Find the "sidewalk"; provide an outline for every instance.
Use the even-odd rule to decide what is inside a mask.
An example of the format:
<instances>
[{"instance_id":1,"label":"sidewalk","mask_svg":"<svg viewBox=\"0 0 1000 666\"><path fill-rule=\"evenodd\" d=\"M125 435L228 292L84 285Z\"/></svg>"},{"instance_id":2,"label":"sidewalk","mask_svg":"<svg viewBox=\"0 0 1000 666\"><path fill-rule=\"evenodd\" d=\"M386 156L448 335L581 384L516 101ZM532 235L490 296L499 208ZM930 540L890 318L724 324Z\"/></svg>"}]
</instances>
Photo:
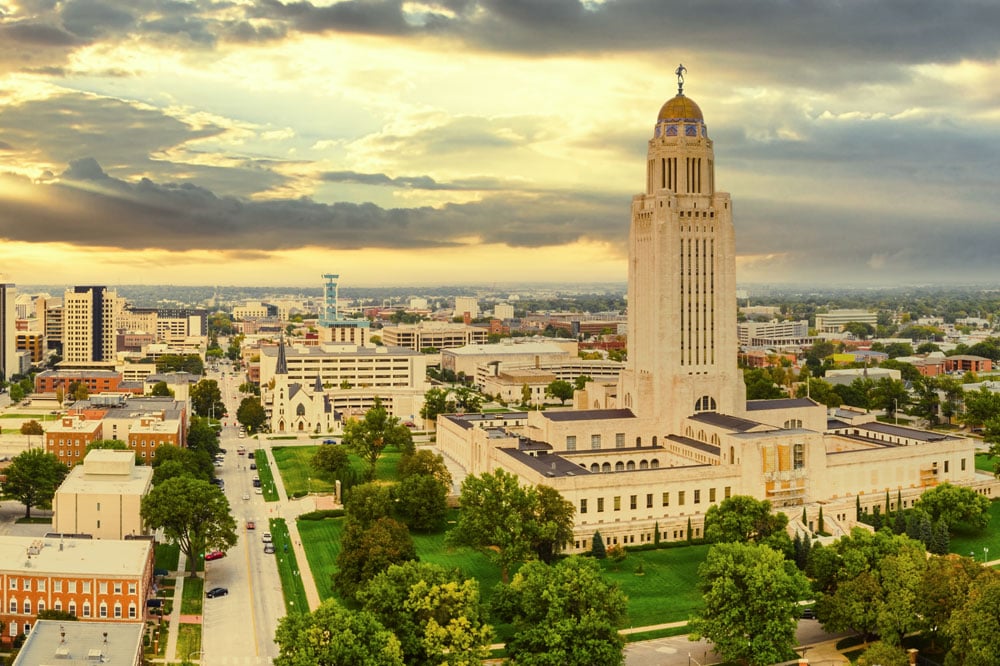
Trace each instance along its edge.
<instances>
[{"instance_id":1,"label":"sidewalk","mask_svg":"<svg viewBox=\"0 0 1000 666\"><path fill-rule=\"evenodd\" d=\"M178 568L176 572L174 594L168 624L168 631L167 644L164 653L164 662L169 663L176 660L175 656L181 618L181 611L184 581L186 577L185 567L186 563L186 556L182 551L179 555Z\"/></svg>"}]
</instances>

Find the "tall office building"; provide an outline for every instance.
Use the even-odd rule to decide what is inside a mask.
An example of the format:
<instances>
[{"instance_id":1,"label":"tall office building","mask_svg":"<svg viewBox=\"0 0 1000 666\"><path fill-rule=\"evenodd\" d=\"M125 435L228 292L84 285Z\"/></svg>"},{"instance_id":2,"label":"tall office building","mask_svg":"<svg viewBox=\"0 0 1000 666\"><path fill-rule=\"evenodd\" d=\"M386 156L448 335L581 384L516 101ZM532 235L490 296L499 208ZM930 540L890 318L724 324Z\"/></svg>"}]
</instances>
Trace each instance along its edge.
<instances>
[{"instance_id":1,"label":"tall office building","mask_svg":"<svg viewBox=\"0 0 1000 666\"><path fill-rule=\"evenodd\" d=\"M0 370L5 380L18 373L20 369L16 349L16 311L15 307L16 289L14 284L0 281Z\"/></svg>"},{"instance_id":2,"label":"tall office building","mask_svg":"<svg viewBox=\"0 0 1000 666\"><path fill-rule=\"evenodd\" d=\"M65 292L63 307L63 361L68 365L93 364L103 364L115 361L116 334L124 302L114 291L102 286L78 286Z\"/></svg>"}]
</instances>

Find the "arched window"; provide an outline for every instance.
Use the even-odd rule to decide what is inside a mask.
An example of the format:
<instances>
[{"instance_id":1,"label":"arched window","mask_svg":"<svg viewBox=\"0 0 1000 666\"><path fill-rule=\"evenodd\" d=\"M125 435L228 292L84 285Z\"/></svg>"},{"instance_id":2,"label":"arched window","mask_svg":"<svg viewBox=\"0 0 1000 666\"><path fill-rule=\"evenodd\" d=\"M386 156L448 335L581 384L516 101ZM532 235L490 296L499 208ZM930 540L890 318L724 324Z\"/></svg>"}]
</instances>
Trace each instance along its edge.
<instances>
[{"instance_id":1,"label":"arched window","mask_svg":"<svg viewBox=\"0 0 1000 666\"><path fill-rule=\"evenodd\" d=\"M695 412L713 411L716 410L716 401L711 396L703 396L696 401Z\"/></svg>"},{"instance_id":2,"label":"arched window","mask_svg":"<svg viewBox=\"0 0 1000 666\"><path fill-rule=\"evenodd\" d=\"M645 460L641 460L640 463L640 470L645 470L649 468L649 462Z\"/></svg>"},{"instance_id":3,"label":"arched window","mask_svg":"<svg viewBox=\"0 0 1000 666\"><path fill-rule=\"evenodd\" d=\"M23 603L23 614L27 615L31 614L32 605L30 600L25 599Z\"/></svg>"},{"instance_id":4,"label":"arched window","mask_svg":"<svg viewBox=\"0 0 1000 666\"><path fill-rule=\"evenodd\" d=\"M63 610L62 609L62 604L60 600L56 600L54 603L54 610L59 611Z\"/></svg>"},{"instance_id":5,"label":"arched window","mask_svg":"<svg viewBox=\"0 0 1000 666\"><path fill-rule=\"evenodd\" d=\"M691 426L687 426L685 430L685 436L689 438L693 436L693 430Z\"/></svg>"},{"instance_id":6,"label":"arched window","mask_svg":"<svg viewBox=\"0 0 1000 666\"><path fill-rule=\"evenodd\" d=\"M135 603L130 603L129 607L128 616L131 619L135 619L137 616L137 609Z\"/></svg>"},{"instance_id":7,"label":"arched window","mask_svg":"<svg viewBox=\"0 0 1000 666\"><path fill-rule=\"evenodd\" d=\"M594 462L591 466L590 470L592 473L596 473L600 472L600 468L599 464L595 463Z\"/></svg>"},{"instance_id":8,"label":"arched window","mask_svg":"<svg viewBox=\"0 0 1000 666\"><path fill-rule=\"evenodd\" d=\"M305 407L304 405L300 403L296 408L296 412L297 416L304 416L306 412Z\"/></svg>"},{"instance_id":9,"label":"arched window","mask_svg":"<svg viewBox=\"0 0 1000 666\"><path fill-rule=\"evenodd\" d=\"M641 448L642 444L641 441L641 436L638 436L637 435L635 444L637 448Z\"/></svg>"},{"instance_id":10,"label":"arched window","mask_svg":"<svg viewBox=\"0 0 1000 666\"><path fill-rule=\"evenodd\" d=\"M87 618L91 617L91 607L89 601L85 601L82 608L83 618Z\"/></svg>"},{"instance_id":11,"label":"arched window","mask_svg":"<svg viewBox=\"0 0 1000 666\"><path fill-rule=\"evenodd\" d=\"M656 447L658 443L658 439L657 436L654 435L652 438L652 446L655 447Z\"/></svg>"},{"instance_id":12,"label":"arched window","mask_svg":"<svg viewBox=\"0 0 1000 666\"><path fill-rule=\"evenodd\" d=\"M45 604L44 599L39 599L36 604L37 612L40 613L44 611L45 609Z\"/></svg>"},{"instance_id":13,"label":"arched window","mask_svg":"<svg viewBox=\"0 0 1000 666\"><path fill-rule=\"evenodd\" d=\"M121 618L122 616L122 606L120 602L116 602L114 608L114 617L117 618Z\"/></svg>"},{"instance_id":14,"label":"arched window","mask_svg":"<svg viewBox=\"0 0 1000 666\"><path fill-rule=\"evenodd\" d=\"M697 439L702 442L706 441L706 435L705 431L700 429L698 432Z\"/></svg>"},{"instance_id":15,"label":"arched window","mask_svg":"<svg viewBox=\"0 0 1000 666\"><path fill-rule=\"evenodd\" d=\"M652 459L650 463L651 468L654 469L658 469L659 467L659 463L658 459Z\"/></svg>"},{"instance_id":16,"label":"arched window","mask_svg":"<svg viewBox=\"0 0 1000 666\"><path fill-rule=\"evenodd\" d=\"M804 466L804 444L800 443L793 444L793 469L802 469Z\"/></svg>"},{"instance_id":17,"label":"arched window","mask_svg":"<svg viewBox=\"0 0 1000 666\"><path fill-rule=\"evenodd\" d=\"M108 608L106 603L102 602L99 607L99 617L104 618L108 617Z\"/></svg>"},{"instance_id":18,"label":"arched window","mask_svg":"<svg viewBox=\"0 0 1000 666\"><path fill-rule=\"evenodd\" d=\"M720 439L717 433L713 433L711 437L711 443L716 446L720 445Z\"/></svg>"},{"instance_id":19,"label":"arched window","mask_svg":"<svg viewBox=\"0 0 1000 666\"><path fill-rule=\"evenodd\" d=\"M76 605L75 601L70 601L68 607L68 611L71 615L76 616Z\"/></svg>"},{"instance_id":20,"label":"arched window","mask_svg":"<svg viewBox=\"0 0 1000 666\"><path fill-rule=\"evenodd\" d=\"M622 461L618 461L615 465L615 471L618 472L624 471L625 467L623 462Z\"/></svg>"},{"instance_id":21,"label":"arched window","mask_svg":"<svg viewBox=\"0 0 1000 666\"><path fill-rule=\"evenodd\" d=\"M628 460L626 467L627 471L634 471L635 469L635 462L631 460L629 462Z\"/></svg>"},{"instance_id":22,"label":"arched window","mask_svg":"<svg viewBox=\"0 0 1000 666\"><path fill-rule=\"evenodd\" d=\"M9 612L16 615L18 607L17 600L13 598L9 600Z\"/></svg>"},{"instance_id":23,"label":"arched window","mask_svg":"<svg viewBox=\"0 0 1000 666\"><path fill-rule=\"evenodd\" d=\"M611 471L611 466L609 462L604 462L600 470L604 473L610 473Z\"/></svg>"}]
</instances>

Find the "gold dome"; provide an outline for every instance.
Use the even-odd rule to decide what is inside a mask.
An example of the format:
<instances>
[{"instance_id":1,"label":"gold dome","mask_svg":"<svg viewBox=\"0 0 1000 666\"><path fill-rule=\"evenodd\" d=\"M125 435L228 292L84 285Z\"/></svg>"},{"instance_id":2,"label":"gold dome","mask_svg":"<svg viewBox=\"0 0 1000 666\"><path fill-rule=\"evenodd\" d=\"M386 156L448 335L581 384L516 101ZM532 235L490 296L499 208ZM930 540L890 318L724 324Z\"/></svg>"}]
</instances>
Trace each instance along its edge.
<instances>
[{"instance_id":1,"label":"gold dome","mask_svg":"<svg viewBox=\"0 0 1000 666\"><path fill-rule=\"evenodd\" d=\"M678 95L664 103L659 112L658 120L693 120L704 121L701 109L694 101L682 95Z\"/></svg>"}]
</instances>

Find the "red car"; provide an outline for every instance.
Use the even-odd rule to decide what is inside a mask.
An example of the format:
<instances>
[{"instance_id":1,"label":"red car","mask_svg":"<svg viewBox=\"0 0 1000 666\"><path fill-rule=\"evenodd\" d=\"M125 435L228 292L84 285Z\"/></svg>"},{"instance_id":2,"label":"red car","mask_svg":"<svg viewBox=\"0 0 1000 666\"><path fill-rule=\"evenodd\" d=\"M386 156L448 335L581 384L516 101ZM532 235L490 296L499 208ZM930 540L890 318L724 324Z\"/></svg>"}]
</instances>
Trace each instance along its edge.
<instances>
[{"instance_id":1,"label":"red car","mask_svg":"<svg viewBox=\"0 0 1000 666\"><path fill-rule=\"evenodd\" d=\"M212 551L205 554L204 559L208 561L216 560L225 557L225 553L221 551Z\"/></svg>"}]
</instances>

